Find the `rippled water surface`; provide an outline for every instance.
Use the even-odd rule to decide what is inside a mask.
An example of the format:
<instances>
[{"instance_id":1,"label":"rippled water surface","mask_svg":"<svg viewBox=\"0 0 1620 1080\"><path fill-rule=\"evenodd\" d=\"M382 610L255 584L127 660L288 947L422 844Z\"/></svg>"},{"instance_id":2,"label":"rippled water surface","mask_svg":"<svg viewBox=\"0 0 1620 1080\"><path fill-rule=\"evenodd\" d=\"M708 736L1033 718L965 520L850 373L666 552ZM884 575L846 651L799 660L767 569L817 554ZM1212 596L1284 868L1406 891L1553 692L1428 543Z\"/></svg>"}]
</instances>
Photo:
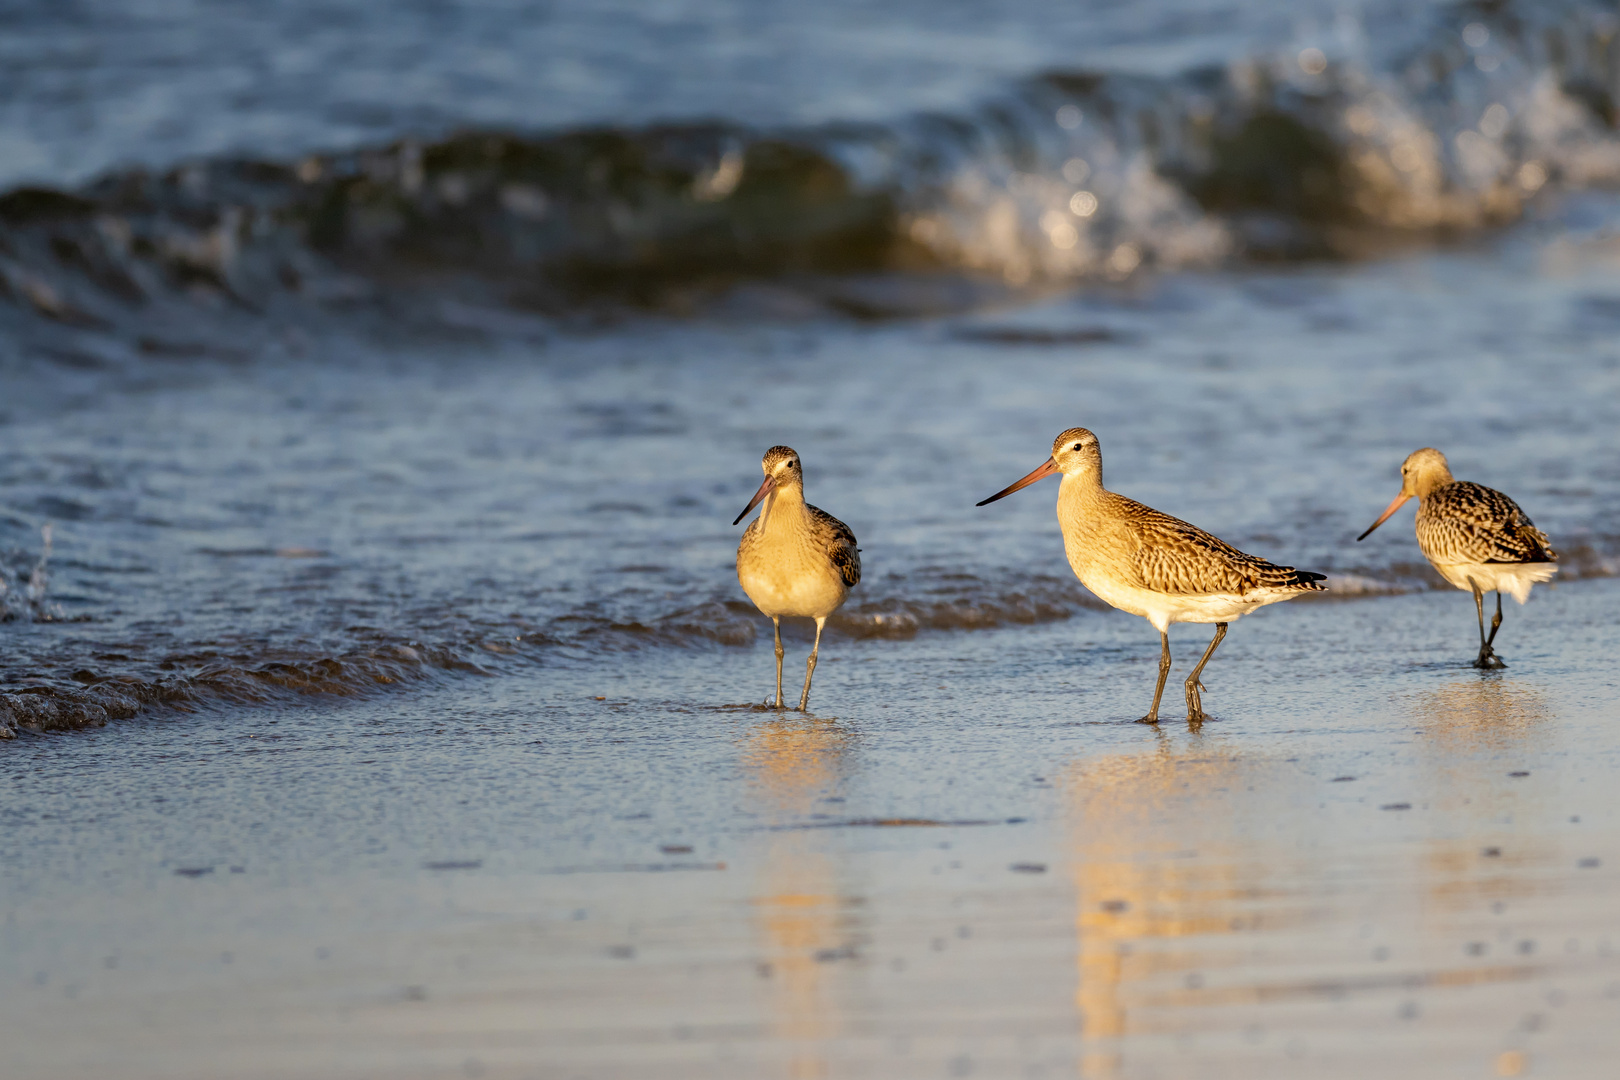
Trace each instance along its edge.
<instances>
[{"instance_id":1,"label":"rippled water surface","mask_svg":"<svg viewBox=\"0 0 1620 1080\"><path fill-rule=\"evenodd\" d=\"M753 642L761 623L735 586L733 517L754 489L762 449L787 442L805 457L809 498L848 522L861 541L867 578L833 625L842 637L894 637L1068 617L1092 604L1063 563L1048 485L983 510L971 505L1040 462L1055 431L1081 423L1099 432L1110 485L1269 558L1327 573L1340 595L1432 587L1403 517L1358 546L1356 536L1397 490L1399 461L1420 444L1444 448L1458 475L1508 490L1564 553L1563 581L1612 573L1620 550L1614 432L1620 400L1612 249L1604 202L1577 200L1488 250L1413 256L1371 267L1175 277L978 315L869 325L834 318L645 320L589 331L489 313L490 330L457 329L418 311L375 312L312 334L273 323L223 357L126 348L92 331L35 345L17 367L1 468L14 607L25 599L47 521L54 540L39 619L12 624L2 670L13 687L39 681L116 711L150 700L250 700L321 687L346 692L428 673L600 661L624 651L721 648Z\"/></svg>"},{"instance_id":2,"label":"rippled water surface","mask_svg":"<svg viewBox=\"0 0 1620 1080\"><path fill-rule=\"evenodd\" d=\"M1612 905L1620 832L1613 791L1614 583L1605 579L1544 592L1513 622L1507 672L1469 670L1466 596L1435 591L1354 603L1293 605L1241 622L1206 675L1213 719L1199 731L1134 724L1154 668L1142 620L1098 611L1040 627L827 646L814 717L727 706L766 681L771 648L642 653L533 678L484 679L342 706L320 698L292 707L137 721L63 739L21 742L3 758L8 792L0 1001L20 1025L7 1050L14 1076L805 1076L1365 1076L1605 1076L1620 997L1620 945Z\"/></svg>"},{"instance_id":3,"label":"rippled water surface","mask_svg":"<svg viewBox=\"0 0 1620 1080\"><path fill-rule=\"evenodd\" d=\"M429 134L468 124L526 129L716 117L769 124L884 119L921 108L957 108L1000 80L1047 68L1103 65L1165 70L1240 53L1255 43L1334 33L1336 19L1354 28L1373 6L1166 0L1140 5L1013 0L986 3L791 4L775 0L691 0L669 3L575 0L538 4L505 0L372 4L333 0L281 0L268 4L208 3L195 0L25 0L0 15L0 184L71 181L136 162L165 168L177 159L232 152L282 156L408 134Z\"/></svg>"}]
</instances>

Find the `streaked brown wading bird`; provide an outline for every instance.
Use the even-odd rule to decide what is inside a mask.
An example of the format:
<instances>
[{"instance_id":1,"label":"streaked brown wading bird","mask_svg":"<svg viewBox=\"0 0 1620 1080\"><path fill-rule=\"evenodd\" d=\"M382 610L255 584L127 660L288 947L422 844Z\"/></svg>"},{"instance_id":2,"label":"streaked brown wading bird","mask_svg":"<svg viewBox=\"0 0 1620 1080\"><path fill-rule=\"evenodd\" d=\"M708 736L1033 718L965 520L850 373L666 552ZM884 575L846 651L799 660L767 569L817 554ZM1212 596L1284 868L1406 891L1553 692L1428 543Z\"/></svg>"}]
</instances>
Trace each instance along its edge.
<instances>
[{"instance_id":1,"label":"streaked brown wading bird","mask_svg":"<svg viewBox=\"0 0 1620 1080\"><path fill-rule=\"evenodd\" d=\"M1415 528L1420 549L1437 571L1456 588L1474 593L1481 648L1473 666L1484 669L1506 667L1492 647L1502 620L1502 592L1509 593L1523 606L1535 582L1546 582L1557 572L1557 558L1548 538L1507 495L1479 484L1454 480L1445 456L1434 447L1414 451L1402 464L1402 491L1357 541L1363 540L1413 497L1419 500ZM1496 590L1496 611L1487 637L1483 612L1483 592Z\"/></svg>"},{"instance_id":2,"label":"streaked brown wading bird","mask_svg":"<svg viewBox=\"0 0 1620 1080\"><path fill-rule=\"evenodd\" d=\"M806 711L821 638L827 618L845 602L850 589L860 581L861 565L855 536L843 522L804 501L802 466L796 451L782 445L768 449L762 461L764 481L743 511L734 519L733 526L763 501L763 510L744 532L738 549L737 570L741 586L752 602L773 621L775 632L776 682L775 708L783 708L782 673L784 652L779 634L782 617L806 617L816 620L815 644L809 657L799 711Z\"/></svg>"},{"instance_id":3,"label":"streaked brown wading bird","mask_svg":"<svg viewBox=\"0 0 1620 1080\"><path fill-rule=\"evenodd\" d=\"M1228 623L1269 604L1323 590L1324 575L1276 565L1240 551L1202 530L1104 488L1099 440L1086 428L1072 428L1057 436L1049 459L1022 479L976 505L984 506L1057 472L1063 475L1056 508L1070 565L1084 586L1111 606L1148 619L1161 634L1161 657L1152 706L1141 722L1157 724L1159 705L1171 665L1167 631L1171 622L1214 623L1217 631L1184 685L1189 723L1207 718L1201 707L1201 673L1226 632Z\"/></svg>"}]
</instances>

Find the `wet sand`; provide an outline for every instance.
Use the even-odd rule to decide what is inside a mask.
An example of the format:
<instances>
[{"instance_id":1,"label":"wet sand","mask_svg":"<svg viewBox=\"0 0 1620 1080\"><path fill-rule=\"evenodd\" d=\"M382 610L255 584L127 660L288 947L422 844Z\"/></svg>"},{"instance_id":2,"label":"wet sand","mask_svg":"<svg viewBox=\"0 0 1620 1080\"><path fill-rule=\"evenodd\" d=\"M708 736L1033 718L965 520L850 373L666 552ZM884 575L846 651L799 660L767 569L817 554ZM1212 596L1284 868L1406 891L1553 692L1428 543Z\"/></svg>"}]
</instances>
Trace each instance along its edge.
<instances>
[{"instance_id":1,"label":"wet sand","mask_svg":"<svg viewBox=\"0 0 1620 1080\"><path fill-rule=\"evenodd\" d=\"M620 664L559 665L388 696L235 715L149 716L104 729L13 744L2 759L9 796L0 878L0 988L10 1077L1057 1077L1602 1077L1613 1065L1620 1014L1620 799L1613 788L1618 581L1564 584L1507 613L1503 673L1471 671L1472 604L1459 592L1293 603L1238 622L1206 675L1208 724L1133 724L1151 689L1155 643L1143 620L1098 611L1039 626L828 643L809 718L733 705L765 694L771 645L627 654ZM1185 626L1171 635L1181 679L1204 637Z\"/></svg>"}]
</instances>

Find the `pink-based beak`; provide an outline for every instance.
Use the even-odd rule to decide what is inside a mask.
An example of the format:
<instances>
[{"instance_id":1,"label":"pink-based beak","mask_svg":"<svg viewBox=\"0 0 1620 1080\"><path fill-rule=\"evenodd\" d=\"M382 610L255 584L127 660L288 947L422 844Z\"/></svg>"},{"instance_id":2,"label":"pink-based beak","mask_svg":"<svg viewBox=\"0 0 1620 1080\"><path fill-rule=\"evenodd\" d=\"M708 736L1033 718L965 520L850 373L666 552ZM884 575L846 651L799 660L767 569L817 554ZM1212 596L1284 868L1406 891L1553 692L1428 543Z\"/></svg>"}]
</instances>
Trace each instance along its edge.
<instances>
[{"instance_id":1,"label":"pink-based beak","mask_svg":"<svg viewBox=\"0 0 1620 1080\"><path fill-rule=\"evenodd\" d=\"M1403 493L1398 495L1380 516L1367 530L1357 537L1358 542L1364 539L1394 514L1405 502L1409 500L1412 496Z\"/></svg>"},{"instance_id":2,"label":"pink-based beak","mask_svg":"<svg viewBox=\"0 0 1620 1080\"><path fill-rule=\"evenodd\" d=\"M976 506L983 506L1003 498L1048 476L1061 471L1054 459L1049 458L1046 462L1016 482L997 493L976 504Z\"/></svg>"},{"instance_id":3,"label":"pink-based beak","mask_svg":"<svg viewBox=\"0 0 1620 1080\"><path fill-rule=\"evenodd\" d=\"M774 486L774 477L767 476L748 504L733 522L734 527L746 516L771 492Z\"/></svg>"}]
</instances>

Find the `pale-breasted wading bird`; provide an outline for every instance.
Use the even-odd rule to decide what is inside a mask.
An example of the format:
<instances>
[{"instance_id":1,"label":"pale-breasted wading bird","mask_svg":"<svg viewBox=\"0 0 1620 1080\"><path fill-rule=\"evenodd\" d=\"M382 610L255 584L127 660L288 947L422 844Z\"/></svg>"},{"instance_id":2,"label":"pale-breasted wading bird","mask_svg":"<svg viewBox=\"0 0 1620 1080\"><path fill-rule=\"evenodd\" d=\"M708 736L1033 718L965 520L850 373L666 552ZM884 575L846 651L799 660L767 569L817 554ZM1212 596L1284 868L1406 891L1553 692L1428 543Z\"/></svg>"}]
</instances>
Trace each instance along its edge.
<instances>
[{"instance_id":1,"label":"pale-breasted wading bird","mask_svg":"<svg viewBox=\"0 0 1620 1080\"><path fill-rule=\"evenodd\" d=\"M1445 456L1434 447L1414 451L1402 464L1402 491L1357 541L1363 540L1413 497L1419 500L1415 528L1420 549L1437 571L1456 588L1474 593L1481 648L1473 666L1487 669L1507 666L1493 651L1493 642L1502 620L1502 592L1509 593L1523 606L1535 582L1547 582L1557 571L1557 558L1548 538L1507 495L1479 484L1454 480ZM1496 590L1496 612L1487 637L1483 612L1483 592Z\"/></svg>"},{"instance_id":2,"label":"pale-breasted wading bird","mask_svg":"<svg viewBox=\"0 0 1620 1080\"><path fill-rule=\"evenodd\" d=\"M1201 672L1226 634L1227 624L1265 605L1324 590L1324 575L1273 564L1242 552L1204 531L1104 488L1100 450L1096 436L1085 428L1072 428L1057 436L1048 460L1022 479L976 505L987 505L1057 472L1063 474L1056 507L1069 563L1084 586L1111 606L1148 619L1161 634L1161 656L1152 706L1142 722L1155 723L1171 662L1167 632L1171 622L1214 623L1217 631L1184 685L1189 723L1203 721Z\"/></svg>"},{"instance_id":3,"label":"pale-breasted wading bird","mask_svg":"<svg viewBox=\"0 0 1620 1080\"><path fill-rule=\"evenodd\" d=\"M799 711L806 710L821 637L827 618L845 602L850 589L860 581L861 569L856 538L843 522L804 501L802 466L796 451L782 445L768 450L761 461L765 479L744 510L734 519L733 526L763 501L762 513L746 528L738 548L737 571L742 589L761 611L772 619L775 631L776 683L775 708L783 708L782 679L783 655L779 624L783 617L806 617L816 620L815 644L809 657Z\"/></svg>"}]
</instances>

